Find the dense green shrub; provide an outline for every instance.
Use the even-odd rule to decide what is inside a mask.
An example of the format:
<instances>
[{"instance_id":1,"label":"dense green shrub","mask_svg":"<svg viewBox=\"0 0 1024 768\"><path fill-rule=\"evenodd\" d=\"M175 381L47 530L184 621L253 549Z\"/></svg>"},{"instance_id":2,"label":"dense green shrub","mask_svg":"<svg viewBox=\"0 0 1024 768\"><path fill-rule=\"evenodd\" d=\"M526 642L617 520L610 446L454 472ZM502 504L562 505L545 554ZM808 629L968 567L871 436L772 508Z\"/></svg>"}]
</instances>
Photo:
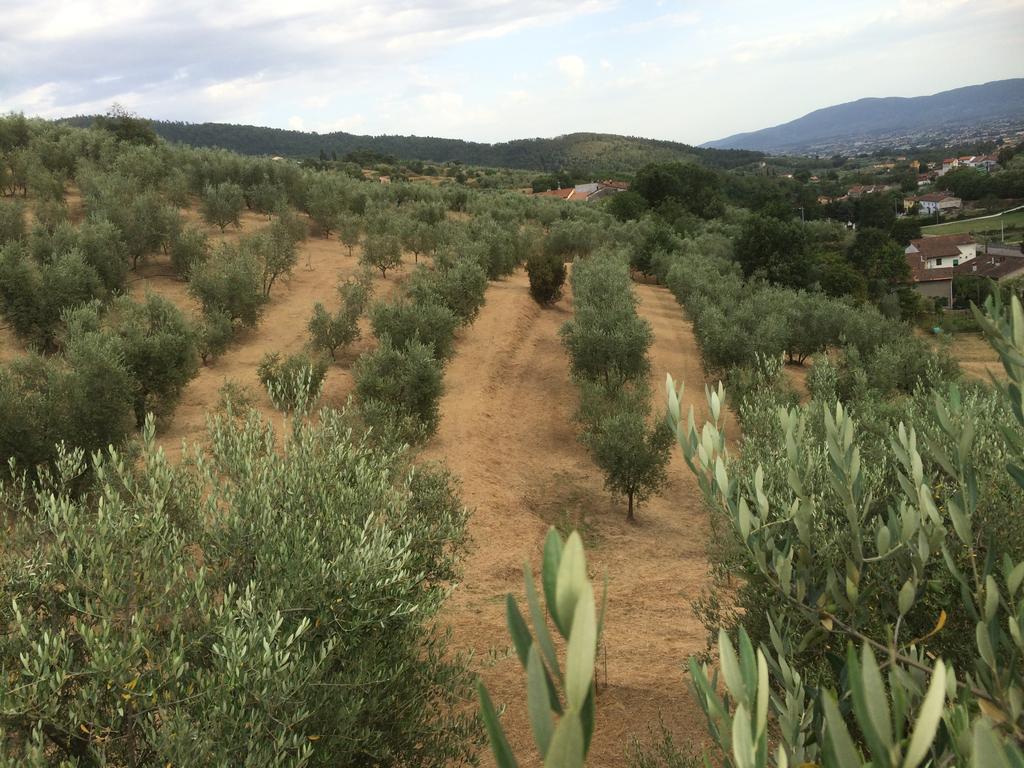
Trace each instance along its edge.
<instances>
[{"instance_id":1,"label":"dense green shrub","mask_svg":"<svg viewBox=\"0 0 1024 768\"><path fill-rule=\"evenodd\" d=\"M379 417L385 413L399 422L406 416L410 417L415 425L422 429L422 437L429 437L436 429L439 418L439 401L443 388L443 376L441 364L434 356L431 347L418 341L410 341L404 348L397 348L387 339L383 339L375 350L362 354L353 366L353 375L357 398L362 408L374 410Z\"/></svg>"},{"instance_id":2,"label":"dense green shrub","mask_svg":"<svg viewBox=\"0 0 1024 768\"><path fill-rule=\"evenodd\" d=\"M582 379L602 381L607 388L614 388L628 381L645 377L649 369L647 351L653 339L650 324L636 313L636 299L632 291L628 268L623 253L613 250L603 250L584 260L576 260L571 280L574 300L574 317L559 330L562 342L569 354L573 375Z\"/></svg>"},{"instance_id":3,"label":"dense green shrub","mask_svg":"<svg viewBox=\"0 0 1024 768\"><path fill-rule=\"evenodd\" d=\"M173 411L185 386L196 375L198 367L197 341L193 329L180 310L168 300L155 294L147 294L143 302L138 303L126 296L116 298L104 308L95 302L67 312L68 337L67 344L73 348L83 337L99 334L109 341L132 378L133 404L137 427L141 428L148 412L164 418Z\"/></svg>"},{"instance_id":4,"label":"dense green shrub","mask_svg":"<svg viewBox=\"0 0 1024 768\"><path fill-rule=\"evenodd\" d=\"M57 256L51 261L39 264L30 258L24 249L13 243L0 251L0 311L16 333L27 341L48 348L52 347L60 328L61 315L64 311L102 296L104 292L100 277L77 249Z\"/></svg>"},{"instance_id":5,"label":"dense green shrub","mask_svg":"<svg viewBox=\"0 0 1024 768\"><path fill-rule=\"evenodd\" d=\"M439 304L400 300L391 303L379 302L370 309L370 320L374 334L379 339L389 339L393 347L402 348L409 342L414 340L426 345L437 360L445 361L454 353L454 334L460 319L448 308Z\"/></svg>"},{"instance_id":6,"label":"dense green shrub","mask_svg":"<svg viewBox=\"0 0 1024 768\"><path fill-rule=\"evenodd\" d=\"M247 327L253 327L257 324L266 298L263 288L263 267L253 254L223 242L205 263L193 267L188 291L202 304L204 314L221 313Z\"/></svg>"},{"instance_id":7,"label":"dense green shrub","mask_svg":"<svg viewBox=\"0 0 1024 768\"><path fill-rule=\"evenodd\" d=\"M386 278L388 269L396 268L402 264L402 257L401 244L398 237L392 234L375 232L366 236L360 261L364 265L381 270L382 277Z\"/></svg>"},{"instance_id":8,"label":"dense green shrub","mask_svg":"<svg viewBox=\"0 0 1024 768\"><path fill-rule=\"evenodd\" d=\"M223 182L216 185L208 185L204 190L200 205L200 212L207 223L218 226L222 232L230 225L240 228L240 217L245 204L245 199L243 191L237 184L230 182Z\"/></svg>"},{"instance_id":9,"label":"dense green shrub","mask_svg":"<svg viewBox=\"0 0 1024 768\"><path fill-rule=\"evenodd\" d=\"M0 574L4 592L1 621L11 629L0 644L1 665L17 677L2 692L7 734L2 753L13 764L44 764L57 760L132 765L228 765L241 759L249 765L344 765L415 766L463 765L475 751L480 727L464 707L473 680L434 623L458 571L467 518L449 477L433 469L409 469L400 454L375 448L354 435L344 416L325 411L315 423L297 420L279 453L270 427L251 414L247 420L213 418L208 461L170 464L147 431L139 464L116 454L96 457L94 486L77 495L67 484L86 469L82 454L64 452L55 482L23 489L16 483L0 486L0 497L12 514Z\"/></svg>"},{"instance_id":10,"label":"dense green shrub","mask_svg":"<svg viewBox=\"0 0 1024 768\"><path fill-rule=\"evenodd\" d=\"M25 205L19 201L0 201L0 246L12 241L22 239L26 236Z\"/></svg>"},{"instance_id":11,"label":"dense green shrub","mask_svg":"<svg viewBox=\"0 0 1024 768\"><path fill-rule=\"evenodd\" d=\"M189 280L193 270L204 263L209 257L210 249L208 236L201 230L193 226L187 226L175 234L170 246L170 259L172 267L179 278L183 280Z\"/></svg>"},{"instance_id":12,"label":"dense green shrub","mask_svg":"<svg viewBox=\"0 0 1024 768\"><path fill-rule=\"evenodd\" d=\"M561 255L544 252L538 252L530 255L526 263L526 269L528 276L530 293L534 300L542 306L548 306L560 299L566 276L566 268L564 259Z\"/></svg>"},{"instance_id":13,"label":"dense green shrub","mask_svg":"<svg viewBox=\"0 0 1024 768\"><path fill-rule=\"evenodd\" d=\"M261 360L257 369L257 375L266 389L275 407L282 411L289 412L297 411L304 412L310 410L320 394L328 365L320 358L311 358L303 353L294 354L282 359L280 353L267 353Z\"/></svg>"}]
</instances>

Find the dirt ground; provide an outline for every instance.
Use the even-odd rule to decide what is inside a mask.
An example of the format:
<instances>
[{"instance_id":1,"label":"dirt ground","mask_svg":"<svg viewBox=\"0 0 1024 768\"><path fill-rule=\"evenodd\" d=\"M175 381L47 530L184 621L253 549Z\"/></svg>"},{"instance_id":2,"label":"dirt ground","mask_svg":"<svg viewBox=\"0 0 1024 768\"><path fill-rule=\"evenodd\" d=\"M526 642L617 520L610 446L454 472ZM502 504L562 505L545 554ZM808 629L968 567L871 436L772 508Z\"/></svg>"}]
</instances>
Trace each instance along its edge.
<instances>
[{"instance_id":1,"label":"dirt ground","mask_svg":"<svg viewBox=\"0 0 1024 768\"><path fill-rule=\"evenodd\" d=\"M536 573L547 527L580 528L587 544L592 576L599 580L607 573L609 595L603 651L599 659L598 723L589 765L624 766L631 736L647 740L661 713L679 743L704 740L703 716L692 699L683 672L688 655L705 649L706 634L689 607L707 581L704 549L707 521L697 487L677 452L672 457L669 484L662 495L639 508L637 525L626 523L624 502L604 492L599 471L578 443L572 419L578 399L556 331L572 312L570 297L543 311L530 300L525 274L518 273L508 280L491 285L481 314L459 343L456 356L446 371L440 430L425 451L426 457L444 461L461 478L463 499L474 510L470 525L472 545L463 582L456 590L445 615L454 628L456 646L474 650L480 671L496 702L510 704L503 722L513 747L525 765L538 765L524 707L524 676L514 654L488 658L490 650L509 648L503 596L511 591L523 605L522 566L529 559ZM651 385L656 409L663 411L665 373L688 383L687 400L703 406L703 373L692 331L667 289L637 284L641 312L654 326ZM483 765L493 765L488 752Z\"/></svg>"},{"instance_id":2,"label":"dirt ground","mask_svg":"<svg viewBox=\"0 0 1024 768\"><path fill-rule=\"evenodd\" d=\"M949 349L951 354L960 364L961 369L966 377L990 382L993 374L999 379L1005 379L1006 375L998 356L994 349L980 333L958 333L953 335Z\"/></svg>"}]
</instances>

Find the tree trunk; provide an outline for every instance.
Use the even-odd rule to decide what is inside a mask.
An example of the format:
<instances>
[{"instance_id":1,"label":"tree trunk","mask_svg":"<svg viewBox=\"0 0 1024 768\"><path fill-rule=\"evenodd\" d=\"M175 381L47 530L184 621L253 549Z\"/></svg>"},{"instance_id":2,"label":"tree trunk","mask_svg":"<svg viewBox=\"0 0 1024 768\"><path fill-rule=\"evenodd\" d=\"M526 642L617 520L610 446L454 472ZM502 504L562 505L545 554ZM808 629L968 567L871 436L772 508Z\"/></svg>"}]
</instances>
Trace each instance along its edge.
<instances>
[{"instance_id":1,"label":"tree trunk","mask_svg":"<svg viewBox=\"0 0 1024 768\"><path fill-rule=\"evenodd\" d=\"M627 521L631 522L635 522L634 505L634 494L631 492L627 494L628 503L627 516Z\"/></svg>"}]
</instances>

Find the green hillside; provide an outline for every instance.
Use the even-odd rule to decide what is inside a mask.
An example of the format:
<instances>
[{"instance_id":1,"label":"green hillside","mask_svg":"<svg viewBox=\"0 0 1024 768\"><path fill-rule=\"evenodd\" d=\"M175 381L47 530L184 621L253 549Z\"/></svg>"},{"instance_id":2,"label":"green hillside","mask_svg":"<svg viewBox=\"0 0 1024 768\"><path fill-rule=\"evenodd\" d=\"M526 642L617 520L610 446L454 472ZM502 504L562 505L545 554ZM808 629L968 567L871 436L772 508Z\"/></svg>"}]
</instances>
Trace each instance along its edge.
<instances>
[{"instance_id":1,"label":"green hillside","mask_svg":"<svg viewBox=\"0 0 1024 768\"><path fill-rule=\"evenodd\" d=\"M321 151L341 157L356 150L366 150L404 160L418 160L441 163L446 162L541 171L574 170L583 175L630 174L649 162L688 161L696 160L711 166L726 169L746 165L763 157L763 153L744 150L703 149L676 142L606 134L578 133L552 138L523 139L493 144L441 138L412 136L368 136L339 132L323 134L236 124L153 121L155 132L169 141L202 147L218 147L250 155L277 155L291 157L318 157ZM84 127L92 122L94 116L78 116L65 122Z\"/></svg>"}]
</instances>

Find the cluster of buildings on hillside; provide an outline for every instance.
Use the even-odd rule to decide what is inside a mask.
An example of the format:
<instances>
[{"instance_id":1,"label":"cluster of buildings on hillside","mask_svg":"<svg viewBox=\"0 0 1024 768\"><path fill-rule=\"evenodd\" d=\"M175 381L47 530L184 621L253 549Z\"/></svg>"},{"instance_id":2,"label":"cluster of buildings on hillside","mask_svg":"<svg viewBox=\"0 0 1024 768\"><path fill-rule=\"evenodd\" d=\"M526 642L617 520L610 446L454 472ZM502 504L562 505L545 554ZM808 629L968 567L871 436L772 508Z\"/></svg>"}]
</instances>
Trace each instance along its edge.
<instances>
[{"instance_id":1,"label":"cluster of buildings on hillside","mask_svg":"<svg viewBox=\"0 0 1024 768\"><path fill-rule=\"evenodd\" d=\"M956 234L913 239L904 252L910 269L912 284L918 292L925 296L942 301L949 307L953 301L953 280L957 277L971 276L988 278L1000 282L1024 276L1024 254L1018 248L1000 247L987 247L979 253L978 244L969 234Z\"/></svg>"},{"instance_id":2,"label":"cluster of buildings on hillside","mask_svg":"<svg viewBox=\"0 0 1024 768\"><path fill-rule=\"evenodd\" d=\"M972 168L985 172L989 172L996 168L998 164L997 159L995 155L986 155L982 156L965 156L957 158L948 158L943 160L940 167L935 168L936 175L941 176L950 171L959 168Z\"/></svg>"},{"instance_id":3,"label":"cluster of buildings on hillside","mask_svg":"<svg viewBox=\"0 0 1024 768\"><path fill-rule=\"evenodd\" d=\"M629 183L610 179L577 185L573 187L559 188L536 193L537 196L557 197L561 199L586 202L599 200L603 198L629 189Z\"/></svg>"}]
</instances>

